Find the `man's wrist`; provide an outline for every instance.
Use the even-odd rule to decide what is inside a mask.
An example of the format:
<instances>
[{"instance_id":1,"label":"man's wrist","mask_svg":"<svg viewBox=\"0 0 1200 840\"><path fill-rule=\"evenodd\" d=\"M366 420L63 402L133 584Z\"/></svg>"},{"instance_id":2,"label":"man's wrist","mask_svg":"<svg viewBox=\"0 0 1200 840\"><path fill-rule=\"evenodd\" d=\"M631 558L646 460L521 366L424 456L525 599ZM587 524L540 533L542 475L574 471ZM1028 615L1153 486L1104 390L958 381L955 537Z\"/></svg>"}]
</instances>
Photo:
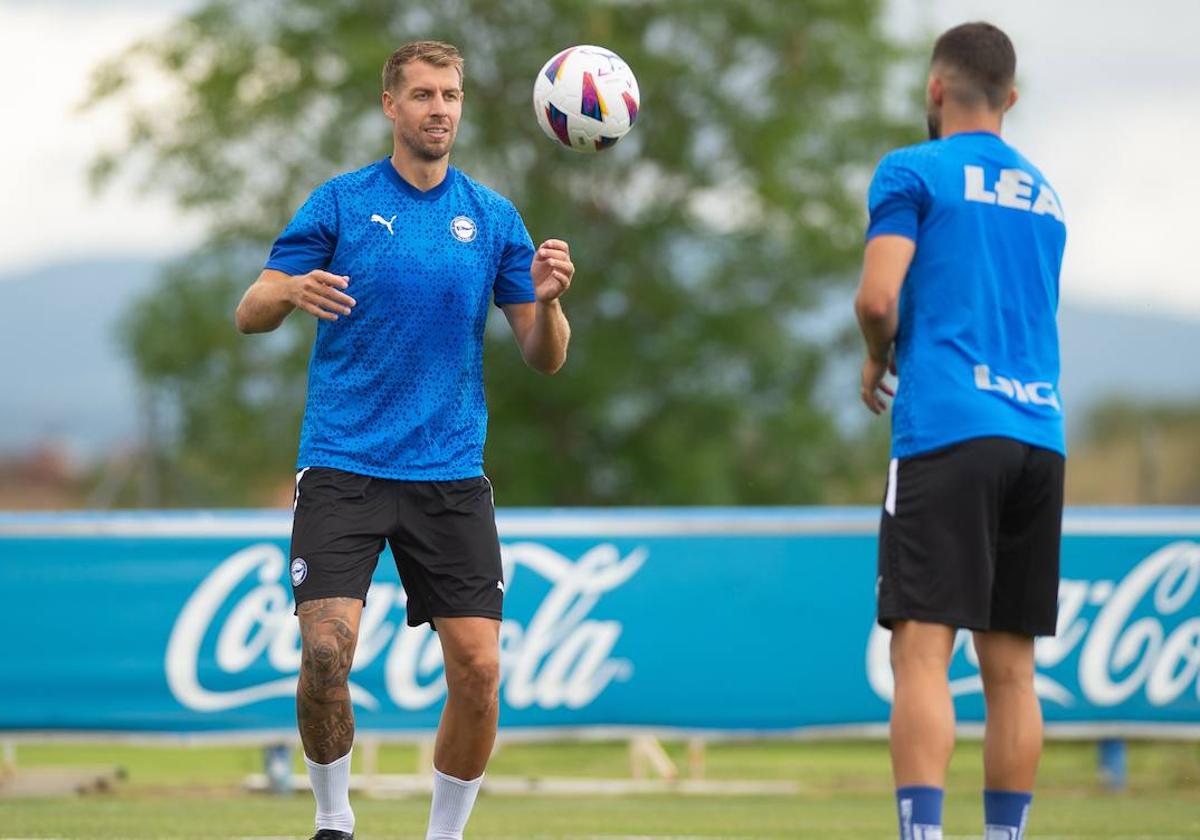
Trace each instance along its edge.
<instances>
[{"instance_id":1,"label":"man's wrist","mask_svg":"<svg viewBox=\"0 0 1200 840\"><path fill-rule=\"evenodd\" d=\"M868 359L877 364L888 364L890 360L891 348L891 344L887 345L881 349L869 344L867 350Z\"/></svg>"}]
</instances>

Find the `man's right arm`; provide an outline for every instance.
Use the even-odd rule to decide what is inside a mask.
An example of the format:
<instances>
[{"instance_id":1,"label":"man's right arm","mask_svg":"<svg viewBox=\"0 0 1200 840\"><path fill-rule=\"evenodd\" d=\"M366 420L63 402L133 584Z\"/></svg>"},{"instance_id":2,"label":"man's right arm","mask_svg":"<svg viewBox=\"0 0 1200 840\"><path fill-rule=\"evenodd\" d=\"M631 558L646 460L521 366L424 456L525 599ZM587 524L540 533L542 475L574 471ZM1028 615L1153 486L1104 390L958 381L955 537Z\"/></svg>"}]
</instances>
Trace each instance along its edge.
<instances>
[{"instance_id":1,"label":"man's right arm","mask_svg":"<svg viewBox=\"0 0 1200 840\"><path fill-rule=\"evenodd\" d=\"M349 315L356 301L342 291L348 287L350 278L321 270L314 270L302 275L292 276L274 269L265 269L245 293L237 308L235 318L238 330L245 334L267 332L276 329L293 309L301 309L323 320L337 320L339 315Z\"/></svg>"}]
</instances>

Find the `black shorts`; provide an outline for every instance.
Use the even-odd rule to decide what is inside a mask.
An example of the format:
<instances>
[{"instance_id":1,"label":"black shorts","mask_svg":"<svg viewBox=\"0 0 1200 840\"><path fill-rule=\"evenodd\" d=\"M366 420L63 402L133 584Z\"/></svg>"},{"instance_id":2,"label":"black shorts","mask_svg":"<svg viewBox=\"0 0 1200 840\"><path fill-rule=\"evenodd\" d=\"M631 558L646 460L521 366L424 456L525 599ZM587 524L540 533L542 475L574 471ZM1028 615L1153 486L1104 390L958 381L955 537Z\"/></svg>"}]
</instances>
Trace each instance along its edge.
<instances>
[{"instance_id":1,"label":"black shorts","mask_svg":"<svg viewBox=\"0 0 1200 840\"><path fill-rule=\"evenodd\" d=\"M1064 468L1062 455L1009 438L989 437L968 440L939 450L891 462L880 531L878 563L878 621L889 629L895 621L908 619L984 631L1002 631L1035 636L1055 634L1057 616Z\"/></svg>"},{"instance_id":2,"label":"black shorts","mask_svg":"<svg viewBox=\"0 0 1200 840\"><path fill-rule=\"evenodd\" d=\"M491 486L486 477L431 482L382 479L331 468L313 467L300 471L297 481L289 565L296 604L321 598L348 597L364 600L385 541L391 547L407 598L407 623L414 626L442 617L479 616L500 620L504 593L502 568Z\"/></svg>"}]
</instances>

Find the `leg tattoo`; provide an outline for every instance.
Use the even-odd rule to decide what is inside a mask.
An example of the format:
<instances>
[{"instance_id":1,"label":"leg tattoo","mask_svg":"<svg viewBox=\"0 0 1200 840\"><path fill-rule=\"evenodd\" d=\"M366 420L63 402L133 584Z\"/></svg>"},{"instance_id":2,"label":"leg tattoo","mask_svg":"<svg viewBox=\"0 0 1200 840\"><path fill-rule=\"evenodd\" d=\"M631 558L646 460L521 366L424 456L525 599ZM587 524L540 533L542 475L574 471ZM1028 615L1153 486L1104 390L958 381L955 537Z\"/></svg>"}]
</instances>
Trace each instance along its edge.
<instances>
[{"instance_id":1,"label":"leg tattoo","mask_svg":"<svg viewBox=\"0 0 1200 840\"><path fill-rule=\"evenodd\" d=\"M356 644L358 619L361 612L361 603L353 599L323 599L302 603L298 608L302 639L302 660L297 695L297 716L299 729L306 755L315 763L328 764L347 754L352 746L354 734L353 710L347 683Z\"/></svg>"}]
</instances>

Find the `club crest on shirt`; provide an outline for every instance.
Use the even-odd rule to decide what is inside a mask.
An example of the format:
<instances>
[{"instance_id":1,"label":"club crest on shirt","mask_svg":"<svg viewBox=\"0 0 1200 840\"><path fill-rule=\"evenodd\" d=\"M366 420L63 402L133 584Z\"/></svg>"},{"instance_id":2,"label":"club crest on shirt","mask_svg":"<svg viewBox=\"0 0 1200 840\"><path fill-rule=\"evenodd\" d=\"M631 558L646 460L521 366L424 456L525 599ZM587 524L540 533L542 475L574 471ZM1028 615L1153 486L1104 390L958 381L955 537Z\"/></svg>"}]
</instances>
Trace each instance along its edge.
<instances>
[{"instance_id":1,"label":"club crest on shirt","mask_svg":"<svg viewBox=\"0 0 1200 840\"><path fill-rule=\"evenodd\" d=\"M451 232L455 238L462 242L470 242L476 237L477 231L477 227L474 221L466 216L460 215L453 218L450 224L450 228Z\"/></svg>"}]
</instances>

